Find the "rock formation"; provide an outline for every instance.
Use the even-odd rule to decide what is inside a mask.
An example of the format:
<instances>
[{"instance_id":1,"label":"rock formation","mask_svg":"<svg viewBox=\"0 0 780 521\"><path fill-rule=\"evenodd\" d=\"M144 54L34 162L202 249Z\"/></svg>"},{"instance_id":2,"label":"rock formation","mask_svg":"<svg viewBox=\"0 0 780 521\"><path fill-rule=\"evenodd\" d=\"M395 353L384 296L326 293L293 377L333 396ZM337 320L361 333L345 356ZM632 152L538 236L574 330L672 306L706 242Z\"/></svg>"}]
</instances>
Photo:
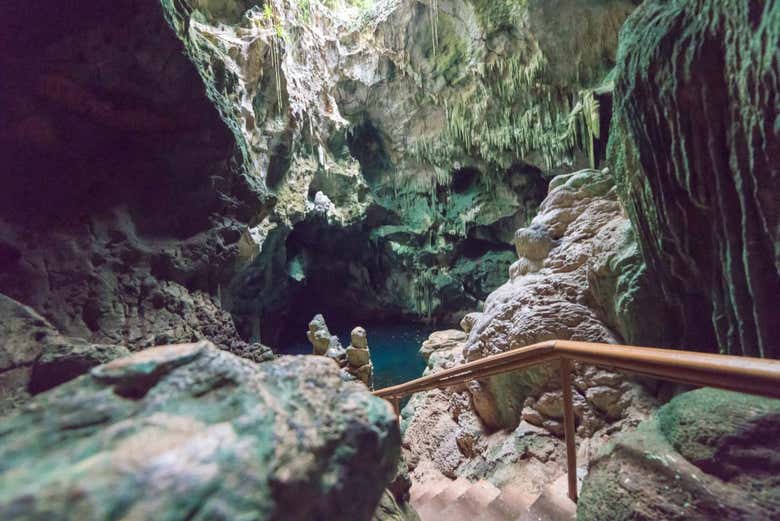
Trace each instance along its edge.
<instances>
[{"instance_id":1,"label":"rock formation","mask_svg":"<svg viewBox=\"0 0 780 521\"><path fill-rule=\"evenodd\" d=\"M548 195L530 226L516 233L516 245L519 259L511 269L511 279L487 298L483 313L470 314L463 322L469 337L435 333L427 343L429 372L552 338L614 342L625 336L653 334L654 329L637 315L649 299L650 289L643 285L642 264L627 218L623 215L610 174L604 171L586 170L554 178ZM562 401L557 367L545 366L518 373L499 376L444 391L432 391L414 396L403 411L404 442L419 481L438 473L452 478L489 479L498 486L519 481L529 492L537 492L563 473L565 462L562 441ZM579 461L585 464L611 433L631 428L655 409L655 400L641 387L617 373L576 365L574 378L577 433L580 438ZM631 287L618 298L606 288ZM609 321L618 307L622 322Z\"/></svg>"},{"instance_id":2,"label":"rock formation","mask_svg":"<svg viewBox=\"0 0 780 521\"><path fill-rule=\"evenodd\" d=\"M399 457L399 433L395 415L387 403L370 395L362 384L343 381L336 366L320 357L286 357L259 365L203 343L152 348L95 368L88 374L41 395L0 426L0 518L7 520L51 519L98 520L120 517L127 519L251 519L296 521L319 519L351 521L370 519L385 486L393 477Z\"/></svg>"},{"instance_id":3,"label":"rock formation","mask_svg":"<svg viewBox=\"0 0 780 521\"><path fill-rule=\"evenodd\" d=\"M367 385L369 389L373 389L373 366L371 361L369 348L365 329L358 326L351 331L351 344L346 348L347 368L348 372Z\"/></svg>"},{"instance_id":4,"label":"rock formation","mask_svg":"<svg viewBox=\"0 0 780 521\"><path fill-rule=\"evenodd\" d=\"M368 346L366 331L361 327L354 328L351 333L351 343L345 350L336 335L331 334L322 315L318 314L310 321L307 336L313 347L313 354L326 356L334 360L345 373L367 385L369 389L373 389L373 367Z\"/></svg>"},{"instance_id":5,"label":"rock formation","mask_svg":"<svg viewBox=\"0 0 780 521\"><path fill-rule=\"evenodd\" d=\"M46 0L24 7L5 3L0 9L5 28L0 39L4 53L0 64L5 81L0 89L0 109L7 119L0 134L4 163L0 175L0 292L34 309L64 335L81 338L89 344L123 345L132 350L164 343L209 339L222 347L260 359L267 355L259 344L247 344L238 337L231 316L221 308L221 301L231 276L242 231L265 204L264 188L248 173L231 162L235 141L205 94L193 64L183 54L183 47L165 22L159 3L154 0L119 0L110 4L88 2L73 6Z\"/></svg>"},{"instance_id":6,"label":"rock formation","mask_svg":"<svg viewBox=\"0 0 780 521\"><path fill-rule=\"evenodd\" d=\"M420 353L427 362L433 353L449 351L466 340L467 336L463 331L454 330L434 331L422 345L420 349ZM464 321L468 322L464 317ZM468 315L473 317L473 314Z\"/></svg>"},{"instance_id":7,"label":"rock formation","mask_svg":"<svg viewBox=\"0 0 780 521\"><path fill-rule=\"evenodd\" d=\"M615 121L610 154L619 183L621 197L635 227L649 269L678 319L676 344L751 356L780 357L780 323L777 319L777 307L780 302L780 170L780 141L778 92L780 88L779 3L711 0L695 2L646 2L631 16L623 28L615 78Z\"/></svg>"},{"instance_id":8,"label":"rock formation","mask_svg":"<svg viewBox=\"0 0 780 521\"><path fill-rule=\"evenodd\" d=\"M313 354L327 356L335 360L342 368L346 363L346 353L337 336L330 333L324 318L321 314L317 314L309 323L309 329L306 336L313 347Z\"/></svg>"},{"instance_id":9,"label":"rock formation","mask_svg":"<svg viewBox=\"0 0 780 521\"><path fill-rule=\"evenodd\" d=\"M348 314L356 320L399 317L451 319L476 308L499 285L512 258L512 234L532 216L547 188L544 172L587 163L585 137L569 112L580 89L599 84L612 67L619 27L636 3L630 0L564 0L551 9L548 2L445 0L431 3L408 0L367 3L271 0L262 7L223 1L163 2L166 15L200 73L208 92L237 141L241 164L272 192L273 210L260 212L242 239L239 268L223 298L244 337L274 343L286 329L297 332L311 313Z\"/></svg>"},{"instance_id":10,"label":"rock formation","mask_svg":"<svg viewBox=\"0 0 780 521\"><path fill-rule=\"evenodd\" d=\"M578 520L586 521L608 519L618 521L642 519L693 520L728 519L777 519L780 515L780 444L776 433L780 431L780 400L772 400L712 389L701 389L680 395L662 407L652 419L642 423L635 432L617 437L591 464L578 505Z\"/></svg>"},{"instance_id":11,"label":"rock formation","mask_svg":"<svg viewBox=\"0 0 780 521\"><path fill-rule=\"evenodd\" d=\"M0 417L28 400L31 394L40 393L78 376L93 367L130 353L125 346L91 344L81 339L64 336L46 320L29 307L0 294L0 362Z\"/></svg>"}]
</instances>

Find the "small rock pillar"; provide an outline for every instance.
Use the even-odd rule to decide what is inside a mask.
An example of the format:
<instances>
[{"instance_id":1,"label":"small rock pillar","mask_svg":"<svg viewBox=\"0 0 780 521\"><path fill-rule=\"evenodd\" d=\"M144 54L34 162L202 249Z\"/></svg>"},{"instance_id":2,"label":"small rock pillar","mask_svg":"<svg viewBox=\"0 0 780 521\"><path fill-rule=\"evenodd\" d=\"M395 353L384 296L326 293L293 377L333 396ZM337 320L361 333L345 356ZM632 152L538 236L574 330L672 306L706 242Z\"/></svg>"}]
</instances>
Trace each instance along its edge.
<instances>
[{"instance_id":1,"label":"small rock pillar","mask_svg":"<svg viewBox=\"0 0 780 521\"><path fill-rule=\"evenodd\" d=\"M367 336L365 329L361 327L355 327L351 333L351 345L346 349L348 363L347 368L348 372L363 382L371 389L373 388L373 368L370 357L370 352L368 347Z\"/></svg>"}]
</instances>

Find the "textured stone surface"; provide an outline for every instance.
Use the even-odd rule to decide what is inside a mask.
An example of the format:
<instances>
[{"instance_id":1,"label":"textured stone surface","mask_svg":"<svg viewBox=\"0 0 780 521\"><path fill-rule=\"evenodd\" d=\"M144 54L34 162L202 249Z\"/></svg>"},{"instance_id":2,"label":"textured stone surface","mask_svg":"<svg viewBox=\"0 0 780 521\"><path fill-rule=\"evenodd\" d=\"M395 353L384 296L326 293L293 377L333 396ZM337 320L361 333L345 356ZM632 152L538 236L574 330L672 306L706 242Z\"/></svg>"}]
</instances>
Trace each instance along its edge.
<instances>
[{"instance_id":1,"label":"textured stone surface","mask_svg":"<svg viewBox=\"0 0 780 521\"><path fill-rule=\"evenodd\" d=\"M420 354L428 361L432 354L441 351L448 351L460 346L466 341L467 336L463 331L455 330L445 330L443 331L436 331L430 334L428 339L424 341L420 349Z\"/></svg>"},{"instance_id":2,"label":"textured stone surface","mask_svg":"<svg viewBox=\"0 0 780 521\"><path fill-rule=\"evenodd\" d=\"M680 2L646 2L629 18L622 32L615 79L615 131L611 136L610 160L620 181L621 196L634 225L649 268L678 319L675 343L736 354L780 357L780 323L777 319L777 307L780 300L780 160L780 104L776 95L780 87L780 3L773 1L708 0Z\"/></svg>"},{"instance_id":3,"label":"textured stone surface","mask_svg":"<svg viewBox=\"0 0 780 521\"><path fill-rule=\"evenodd\" d=\"M396 471L399 435L394 414L387 403L370 395L361 384L342 381L337 366L322 357L288 357L258 365L202 343L193 345L155 348L109 364L40 396L0 426L0 517L10 520L59 518L79 520L126 519L196 520L235 519L298 520L327 519L349 521L371 518L384 488Z\"/></svg>"},{"instance_id":4,"label":"textured stone surface","mask_svg":"<svg viewBox=\"0 0 780 521\"><path fill-rule=\"evenodd\" d=\"M66 337L32 309L0 293L0 379L0 416L28 400L30 395L44 391L87 372L92 367L129 354L125 346L92 344L81 339Z\"/></svg>"},{"instance_id":5,"label":"textured stone surface","mask_svg":"<svg viewBox=\"0 0 780 521\"><path fill-rule=\"evenodd\" d=\"M298 331L312 314L349 315L358 320L406 317L456 319L476 307L501 283L512 258L513 232L529 220L545 193L548 172L586 163L582 149L587 139L569 117L571 102L582 88L596 86L612 67L619 27L636 3L632 0L559 0L552 9L548 1L396 0L358 4L364 7L347 9L351 2L271 0L262 7L223 0L187 2L162 0L166 15L198 68L208 92L233 134L244 166L273 193L273 210L262 212L241 239L241 270L231 283L224 300L245 337L272 343L286 331Z\"/></svg>"},{"instance_id":6,"label":"textured stone surface","mask_svg":"<svg viewBox=\"0 0 780 521\"><path fill-rule=\"evenodd\" d=\"M659 410L654 418L645 422L634 432L619 437L592 461L578 504L578 521L610 519L615 521L649 519L690 520L731 519L777 519L780 514L780 464L777 433L780 428L780 401L709 389L701 389L680 395Z\"/></svg>"},{"instance_id":7,"label":"textured stone surface","mask_svg":"<svg viewBox=\"0 0 780 521\"><path fill-rule=\"evenodd\" d=\"M430 349L427 374L493 354L555 338L608 342L618 341L623 333L642 331L632 325L642 321L658 320L647 307L644 315L623 314L623 322L613 322L615 300L623 299L623 309L641 310L638 306L624 304L648 293L638 268L643 263L635 247L630 256L625 255L627 218L623 214L608 172L588 170L553 178L549 194L531 225L532 231L516 234L523 239L518 252L541 256L533 246L538 239L549 253L538 261L536 270L513 278L490 295L482 312L473 315L467 340L448 344L446 349ZM518 482L526 490L538 492L564 472L562 409L562 395L557 365L548 365L451 388L414 395L403 412L404 446L409 453L416 480L424 481L439 473L451 478L488 479L497 484ZM608 439L610 433L632 429L658 405L646 390L617 373L574 364L574 407L579 445L579 459L584 465ZM628 285L633 291L625 295L608 292ZM629 283L615 284L630 272ZM621 262L609 262L618 255ZM446 332L432 335L438 335L446 340Z\"/></svg>"},{"instance_id":8,"label":"textured stone surface","mask_svg":"<svg viewBox=\"0 0 780 521\"><path fill-rule=\"evenodd\" d=\"M531 254L537 267L524 274L518 274L498 289L486 300L483 313L472 327L464 354L467 360L475 360L488 355L550 339L568 339L614 343L624 335L636 341L637 331L651 332L642 338L642 343L653 345L663 333L663 313L655 307L636 306L631 301L638 298L642 304L653 301L640 273L642 261L635 247L630 258L624 258L626 220L617 199L611 176L606 172L586 170L555 178L551 183L551 190L527 232L519 230L518 252ZM477 412L493 428L516 427L521 418L526 397L539 392L558 379L555 367L539 367L520 374L498 376L472 386ZM609 415L614 404L608 404L604 396L591 393L598 408ZM618 314L603 311L616 308L615 301L621 301L620 321L609 320ZM629 288L620 287L613 281L625 278L630 277ZM618 256L624 257L621 262L612 262ZM543 251L549 252L544 258L539 258Z\"/></svg>"},{"instance_id":9,"label":"textured stone surface","mask_svg":"<svg viewBox=\"0 0 780 521\"><path fill-rule=\"evenodd\" d=\"M0 178L0 291L36 310L64 334L100 344L118 344L137 349L163 343L208 338L225 348L258 354L259 346L239 342L231 317L220 309L220 299L232 272L242 228L262 206L262 187L230 164L235 142L203 90L195 68L182 53L183 47L166 24L159 3L154 0L120 0L112 3L82 2L77 6L47 0L26 6L3 4L0 14L7 28L0 37L3 50L0 108L7 122L0 134L0 147L5 153Z\"/></svg>"}]
</instances>

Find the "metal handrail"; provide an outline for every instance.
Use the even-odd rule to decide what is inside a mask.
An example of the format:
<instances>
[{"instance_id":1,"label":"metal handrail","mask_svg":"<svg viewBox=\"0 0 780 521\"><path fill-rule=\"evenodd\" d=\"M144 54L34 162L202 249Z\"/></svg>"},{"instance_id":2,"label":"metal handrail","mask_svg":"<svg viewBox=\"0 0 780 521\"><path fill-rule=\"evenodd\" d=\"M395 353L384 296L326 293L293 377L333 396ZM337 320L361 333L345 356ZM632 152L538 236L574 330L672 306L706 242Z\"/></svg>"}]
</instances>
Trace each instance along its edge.
<instances>
[{"instance_id":1,"label":"metal handrail","mask_svg":"<svg viewBox=\"0 0 780 521\"><path fill-rule=\"evenodd\" d=\"M551 340L519 348L454 367L404 383L375 391L375 395L391 401L396 414L400 414L399 403L402 398L415 393L435 389L441 389L464 383L555 361L560 362L564 409L564 434L567 452L568 494L573 501L577 501L575 427L572 399L571 363L576 361L692 385L712 387L780 399L780 361L756 358L666 349L560 340Z\"/></svg>"}]
</instances>

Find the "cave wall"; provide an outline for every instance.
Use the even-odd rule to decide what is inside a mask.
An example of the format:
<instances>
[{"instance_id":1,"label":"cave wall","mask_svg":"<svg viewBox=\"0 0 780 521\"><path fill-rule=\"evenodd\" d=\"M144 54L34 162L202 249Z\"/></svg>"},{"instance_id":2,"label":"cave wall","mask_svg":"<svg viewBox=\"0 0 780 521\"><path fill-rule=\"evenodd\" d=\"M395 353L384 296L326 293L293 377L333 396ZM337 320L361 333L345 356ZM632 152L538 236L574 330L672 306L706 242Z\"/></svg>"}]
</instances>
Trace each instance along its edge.
<instances>
[{"instance_id":1,"label":"cave wall","mask_svg":"<svg viewBox=\"0 0 780 521\"><path fill-rule=\"evenodd\" d=\"M226 285L238 254L240 234L262 205L261 187L234 165L235 141L207 96L194 66L183 53L183 47L165 22L160 4L153 0L120 0L112 3L43 1L32 4L5 3L0 9L3 84L0 88L0 109L6 119L0 134L3 163L0 178L0 291L38 311L64 334L109 344L124 344L132 348L207 337L227 348L238 339L230 316L219 307L221 288Z\"/></svg>"},{"instance_id":2,"label":"cave wall","mask_svg":"<svg viewBox=\"0 0 780 521\"><path fill-rule=\"evenodd\" d=\"M627 21L622 31L615 82L615 112L609 152L624 203L636 230L649 272L659 285L679 322L668 324L682 346L744 355L780 357L780 323L777 310L780 303L780 161L780 1L701 0L684 2L645 2Z\"/></svg>"},{"instance_id":3,"label":"cave wall","mask_svg":"<svg viewBox=\"0 0 780 521\"><path fill-rule=\"evenodd\" d=\"M273 209L260 215L241 239L239 268L223 301L247 336L275 342L280 324L301 312L301 298L322 307L338 307L376 317L382 315L448 321L480 306L483 299L502 282L510 262L514 230L528 223L544 196L550 176L588 163L588 139L571 112L581 89L598 86L613 67L619 27L637 3L632 0L497 1L443 0L435 3L412 0L395 0L330 9L322 2L269 1L260 6L234 2L162 2L165 13L199 72L208 93L234 136L244 167L269 188ZM348 274L338 303L318 300L331 292L330 260ZM477 173L464 186L459 176L463 171ZM320 244L327 233L340 238L331 245Z\"/></svg>"}]
</instances>

